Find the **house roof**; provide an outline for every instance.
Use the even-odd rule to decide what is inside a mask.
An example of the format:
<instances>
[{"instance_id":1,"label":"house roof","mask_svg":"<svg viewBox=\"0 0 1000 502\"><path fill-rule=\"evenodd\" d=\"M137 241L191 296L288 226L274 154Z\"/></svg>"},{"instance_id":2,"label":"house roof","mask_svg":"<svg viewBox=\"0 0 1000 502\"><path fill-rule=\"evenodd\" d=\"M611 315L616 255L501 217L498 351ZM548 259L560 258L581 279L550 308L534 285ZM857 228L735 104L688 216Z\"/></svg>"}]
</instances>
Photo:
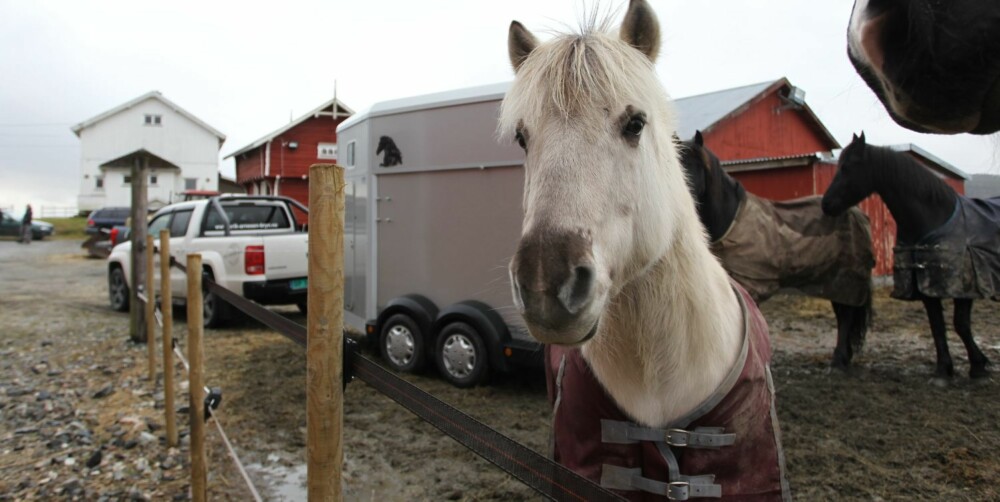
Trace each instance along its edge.
<instances>
[{"instance_id":1,"label":"house roof","mask_svg":"<svg viewBox=\"0 0 1000 502\"><path fill-rule=\"evenodd\" d=\"M905 144L889 145L888 148L898 152L910 153L932 164L940 167L945 171L950 173L965 180L971 179L971 176L962 170L919 147L910 143Z\"/></svg>"},{"instance_id":2,"label":"house roof","mask_svg":"<svg viewBox=\"0 0 1000 502\"><path fill-rule=\"evenodd\" d=\"M706 132L725 120L738 115L747 109L750 105L771 93L783 88L791 89L794 87L785 77L779 79L682 98L676 99L675 103L679 116L678 135L683 141L693 138L696 131ZM801 104L800 108L812 121L821 135L834 148L840 148L839 144L807 104Z\"/></svg>"},{"instance_id":3,"label":"house roof","mask_svg":"<svg viewBox=\"0 0 1000 502\"><path fill-rule=\"evenodd\" d=\"M224 159L228 159L257 148L279 136L310 118L314 118L320 116L328 108L332 108L336 105L336 118L344 114L344 116L350 116L354 114L354 111L342 103L335 97L325 102L321 105L278 129L258 139L246 146L236 151L225 156ZM333 113L332 112L325 112L326 114Z\"/></svg>"},{"instance_id":4,"label":"house roof","mask_svg":"<svg viewBox=\"0 0 1000 502\"><path fill-rule=\"evenodd\" d=\"M104 163L99 166L101 168L131 168L137 159L148 158L148 167L155 168L166 168L181 169L177 165L143 148L128 153L115 158Z\"/></svg>"},{"instance_id":5,"label":"house roof","mask_svg":"<svg viewBox=\"0 0 1000 502\"><path fill-rule=\"evenodd\" d=\"M81 131L91 126L123 111L131 108L149 99L156 99L176 112L180 114L214 135L219 139L219 144L220 148L226 137L225 135L166 98L158 91L154 90L82 122L71 127L72 132L79 136Z\"/></svg>"}]
</instances>

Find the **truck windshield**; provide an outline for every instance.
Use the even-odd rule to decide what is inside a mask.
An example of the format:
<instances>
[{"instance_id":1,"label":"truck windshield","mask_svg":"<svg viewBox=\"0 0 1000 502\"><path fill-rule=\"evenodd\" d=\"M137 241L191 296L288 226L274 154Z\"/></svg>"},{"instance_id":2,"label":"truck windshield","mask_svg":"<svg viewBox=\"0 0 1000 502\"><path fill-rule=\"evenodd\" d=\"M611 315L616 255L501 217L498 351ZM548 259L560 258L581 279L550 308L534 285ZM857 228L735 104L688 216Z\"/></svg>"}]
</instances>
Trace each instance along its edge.
<instances>
[{"instance_id":1,"label":"truck windshield","mask_svg":"<svg viewBox=\"0 0 1000 502\"><path fill-rule=\"evenodd\" d=\"M230 205L222 207L230 223L230 229L234 231L243 230L275 230L290 229L291 225L284 209L279 206L271 205ZM210 210L206 219L205 231L225 231L225 223L216 210Z\"/></svg>"}]
</instances>

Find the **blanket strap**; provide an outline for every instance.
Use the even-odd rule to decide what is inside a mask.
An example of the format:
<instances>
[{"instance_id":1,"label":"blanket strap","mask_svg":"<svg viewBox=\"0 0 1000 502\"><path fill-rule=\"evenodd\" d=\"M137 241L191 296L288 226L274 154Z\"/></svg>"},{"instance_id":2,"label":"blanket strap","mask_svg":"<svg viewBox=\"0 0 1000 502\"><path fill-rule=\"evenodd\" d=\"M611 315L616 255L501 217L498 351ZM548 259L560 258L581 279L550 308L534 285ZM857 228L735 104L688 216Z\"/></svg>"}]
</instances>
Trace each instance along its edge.
<instances>
[{"instance_id":1,"label":"blanket strap","mask_svg":"<svg viewBox=\"0 0 1000 502\"><path fill-rule=\"evenodd\" d=\"M609 489L629 491L637 490L663 496L670 500L687 500L691 498L721 498L721 485L713 484L714 476L679 476L679 480L671 482L662 482L642 477L640 468L628 468L605 464L602 468L601 486Z\"/></svg>"},{"instance_id":2,"label":"blanket strap","mask_svg":"<svg viewBox=\"0 0 1000 502\"><path fill-rule=\"evenodd\" d=\"M736 439L736 435L732 433L724 433L724 428L718 427L698 427L691 431L678 428L664 429L642 427L628 422L605 420L601 420L602 432L602 442L617 444L629 444L641 441L662 441L673 447L704 448L716 448L733 445Z\"/></svg>"}]
</instances>

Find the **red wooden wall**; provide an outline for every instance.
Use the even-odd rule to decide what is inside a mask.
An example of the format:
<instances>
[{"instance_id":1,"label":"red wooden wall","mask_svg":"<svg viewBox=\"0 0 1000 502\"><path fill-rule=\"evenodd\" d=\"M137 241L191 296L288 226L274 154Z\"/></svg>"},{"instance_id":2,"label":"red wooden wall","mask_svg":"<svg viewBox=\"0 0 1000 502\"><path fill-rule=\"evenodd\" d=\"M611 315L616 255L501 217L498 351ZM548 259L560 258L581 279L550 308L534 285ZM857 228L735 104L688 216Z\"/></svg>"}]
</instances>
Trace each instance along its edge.
<instances>
[{"instance_id":1,"label":"red wooden wall","mask_svg":"<svg viewBox=\"0 0 1000 502\"><path fill-rule=\"evenodd\" d=\"M244 159L242 155L235 158L236 168L236 181L247 189L247 193L251 193L249 183L255 180L261 179L264 175L264 148L259 148L247 153Z\"/></svg>"},{"instance_id":2,"label":"red wooden wall","mask_svg":"<svg viewBox=\"0 0 1000 502\"><path fill-rule=\"evenodd\" d=\"M836 147L821 131L815 120L804 111L790 108L782 109L783 103L777 92L773 92L752 103L746 110L731 118L725 120L703 133L705 144L722 160L749 159L810 154L821 151L828 151Z\"/></svg>"},{"instance_id":3,"label":"red wooden wall","mask_svg":"<svg viewBox=\"0 0 1000 502\"><path fill-rule=\"evenodd\" d=\"M309 165L322 162L333 163L335 159L319 159L317 147L320 142L337 144L336 127L342 119L335 121L328 117L323 116L307 119L281 134L273 139L271 145L270 176L293 177L300 177L308 174ZM298 146L295 150L287 147L290 142L297 142ZM309 203L306 197L303 204Z\"/></svg>"},{"instance_id":4,"label":"red wooden wall","mask_svg":"<svg viewBox=\"0 0 1000 502\"><path fill-rule=\"evenodd\" d=\"M270 162L269 171L265 176L265 159L267 155L267 143L235 158L236 164L237 182L243 185L249 193L255 193L252 187L257 181L267 178L276 195L288 196L307 206L309 202L307 177L309 166L318 163L335 163L336 159L318 159L318 144L323 143L337 144L336 127L344 118L333 120L330 116L309 117L270 140ZM306 214L296 211L296 217L305 222ZM296 148L290 148L290 143L298 143Z\"/></svg>"},{"instance_id":5,"label":"red wooden wall","mask_svg":"<svg viewBox=\"0 0 1000 502\"><path fill-rule=\"evenodd\" d=\"M813 177L812 164L794 167L777 169L766 169L735 172L729 173L735 178L742 183L747 190L759 196L772 200L788 200L816 194L816 185Z\"/></svg>"}]
</instances>

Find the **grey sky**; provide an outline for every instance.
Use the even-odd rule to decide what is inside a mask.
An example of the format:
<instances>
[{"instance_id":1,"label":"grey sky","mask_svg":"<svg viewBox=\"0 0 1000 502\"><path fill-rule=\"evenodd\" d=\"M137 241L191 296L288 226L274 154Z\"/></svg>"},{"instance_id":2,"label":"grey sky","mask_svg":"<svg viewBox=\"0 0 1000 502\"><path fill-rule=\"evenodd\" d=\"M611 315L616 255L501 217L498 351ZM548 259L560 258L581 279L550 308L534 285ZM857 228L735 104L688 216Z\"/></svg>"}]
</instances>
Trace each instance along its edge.
<instances>
[{"instance_id":1,"label":"grey sky","mask_svg":"<svg viewBox=\"0 0 1000 502\"><path fill-rule=\"evenodd\" d=\"M30 1L0 0L0 206L74 205L78 188L79 143L69 127L154 89L228 136L219 159L330 99L336 79L339 99L357 111L374 102L512 79L506 54L506 32L511 19L518 19L544 40L547 31L576 25L584 9L580 0L506 0L502 2L425 0L310 1L294 0L273 4L238 2ZM662 22L663 46L657 71L670 94L679 97L786 77L807 92L806 100L842 144L862 128L871 144L913 143L969 173L998 172L997 141L990 137L921 135L896 126L851 67L845 53L845 32L853 0L650 0ZM601 13L614 8L620 16L625 1L601 1ZM233 176L232 159L219 163L224 175Z\"/></svg>"}]
</instances>

